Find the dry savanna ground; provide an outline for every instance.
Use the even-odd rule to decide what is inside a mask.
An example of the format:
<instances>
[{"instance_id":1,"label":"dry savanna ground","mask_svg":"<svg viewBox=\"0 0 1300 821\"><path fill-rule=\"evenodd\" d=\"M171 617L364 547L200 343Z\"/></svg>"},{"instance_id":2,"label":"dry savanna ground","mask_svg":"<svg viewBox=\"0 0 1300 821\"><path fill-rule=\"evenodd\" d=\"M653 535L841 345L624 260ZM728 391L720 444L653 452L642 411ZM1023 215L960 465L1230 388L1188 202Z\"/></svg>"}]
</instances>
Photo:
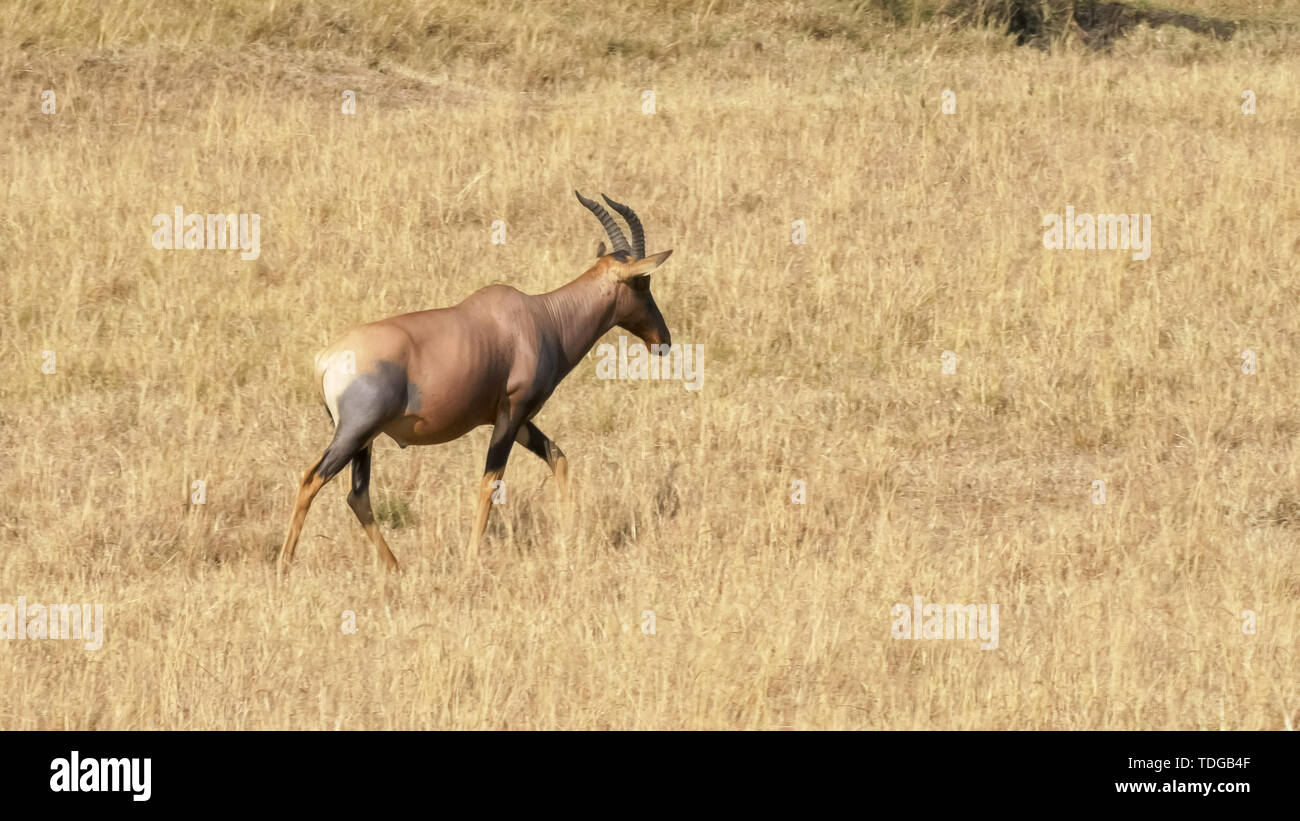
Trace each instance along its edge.
<instances>
[{"instance_id":1,"label":"dry savanna ground","mask_svg":"<svg viewBox=\"0 0 1300 821\"><path fill-rule=\"evenodd\" d=\"M14 0L0 8L0 603L102 603L106 622L100 650L72 641L0 640L0 728L1293 728L1300 720L1300 451L1300 181L1293 172L1300 125L1298 3L1190 2L1177 8L1252 22L1226 42L1178 28L1139 28L1098 52L1065 35L1044 47L897 3L618 2L611 13L563 2L265 4ZM537 420L571 458L577 505L566 517L544 463L517 448L479 557L464 556L489 431L433 448L376 444L372 497L403 573L382 574L336 480L317 497L286 584L273 571L297 479L329 442L330 425L310 383L313 353L354 323L455 302L493 282L540 294L590 265L601 229L570 192L604 192L639 209L652 250L675 250L652 284L676 342L703 345L703 383L598 380L594 359L567 377ZM260 254L153 248L153 217L174 210L260 214ZM1078 212L1151 214L1151 255L1044 248L1044 215ZM895 606L914 602L998 605L998 642L893 638Z\"/></svg>"}]
</instances>

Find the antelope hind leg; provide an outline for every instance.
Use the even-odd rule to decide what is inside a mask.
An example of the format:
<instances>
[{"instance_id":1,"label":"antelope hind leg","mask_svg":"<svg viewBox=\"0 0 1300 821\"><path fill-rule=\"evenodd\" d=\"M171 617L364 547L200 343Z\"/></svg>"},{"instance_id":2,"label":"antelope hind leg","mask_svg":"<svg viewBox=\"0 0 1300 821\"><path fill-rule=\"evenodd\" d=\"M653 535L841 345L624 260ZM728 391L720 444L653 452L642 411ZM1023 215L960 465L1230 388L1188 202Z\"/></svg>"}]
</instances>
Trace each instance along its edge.
<instances>
[{"instance_id":1,"label":"antelope hind leg","mask_svg":"<svg viewBox=\"0 0 1300 821\"><path fill-rule=\"evenodd\" d=\"M368 445L357 453L352 459L351 489L347 497L348 503L377 551L377 558L390 570L397 570L400 566L383 537L372 511L369 492L369 484L372 450L372 446Z\"/></svg>"}]
</instances>

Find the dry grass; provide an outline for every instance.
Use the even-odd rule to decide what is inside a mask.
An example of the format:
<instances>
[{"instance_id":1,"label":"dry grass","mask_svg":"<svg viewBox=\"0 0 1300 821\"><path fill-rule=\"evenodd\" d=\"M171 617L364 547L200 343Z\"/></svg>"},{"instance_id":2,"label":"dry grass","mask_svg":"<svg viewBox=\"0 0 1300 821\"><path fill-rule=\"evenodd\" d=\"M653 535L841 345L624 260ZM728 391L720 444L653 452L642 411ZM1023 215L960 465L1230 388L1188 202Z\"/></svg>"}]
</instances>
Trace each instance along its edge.
<instances>
[{"instance_id":1,"label":"dry grass","mask_svg":"<svg viewBox=\"0 0 1300 821\"><path fill-rule=\"evenodd\" d=\"M1161 29L1096 55L1065 41L1050 53L1015 47L997 32L888 24L880 11L843 4L629 3L606 19L579 3L355 4L18 3L0 9L0 71L7 91L0 121L0 601L103 602L109 623L101 651L68 642L0 641L0 728L1287 728L1300 721L1300 480L1296 448L1300 363L1300 188L1292 171L1300 118L1300 64L1288 32L1246 30L1227 43ZM384 578L335 481L310 513L291 583L277 589L272 568L297 478L328 442L328 421L310 386L311 354L350 324L455 301L494 281L537 292L558 286L589 264L599 228L569 192L606 191L640 210L652 250L676 250L654 287L676 341L705 345L705 387L596 380L594 364L570 375L537 420L570 455L579 504L566 524L543 463L517 450L479 561L462 558L488 432L432 449L377 444L373 493L404 574ZM1066 207L1153 214L1153 257L1043 250L1041 217ZM262 214L262 256L153 250L150 218L175 207ZM890 639L891 606L916 594L932 602L1000 604L1000 645ZM342 89L358 91L357 116L339 113ZM40 115L39 92L55 89L59 113ZM192 480L207 482L207 505L187 504ZM489 224L507 221L509 244L490 245ZM957 92L957 115L939 113L942 90ZM640 114L642 89L658 93L656 115ZM1239 370L1245 348L1259 353L1258 375ZM807 222L808 244L790 243L792 220ZM1258 613L1258 634L1242 634L1241 611ZM793 480L807 482L807 505L790 503ZM41 351L56 351L57 374L41 374ZM944 349L959 356L956 375L939 372ZM1258 94L1258 114L1240 112L1245 88ZM1089 500L1095 479L1108 483L1106 505ZM357 634L341 632L343 610L357 613ZM1260 15L1296 19L1294 1ZM643 610L655 611L657 633L642 634Z\"/></svg>"}]
</instances>

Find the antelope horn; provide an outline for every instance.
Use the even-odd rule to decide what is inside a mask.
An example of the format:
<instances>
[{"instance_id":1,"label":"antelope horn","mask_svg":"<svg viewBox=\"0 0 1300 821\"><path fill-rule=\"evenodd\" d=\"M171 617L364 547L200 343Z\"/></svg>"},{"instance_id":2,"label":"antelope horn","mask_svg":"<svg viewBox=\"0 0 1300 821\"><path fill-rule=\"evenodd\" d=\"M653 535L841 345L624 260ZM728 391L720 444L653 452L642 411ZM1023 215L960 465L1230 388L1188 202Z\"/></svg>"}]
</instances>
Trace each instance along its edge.
<instances>
[{"instance_id":1,"label":"antelope horn","mask_svg":"<svg viewBox=\"0 0 1300 821\"><path fill-rule=\"evenodd\" d=\"M629 226L632 235L631 244L631 250L635 259L639 260L645 258L645 243L643 226L636 214L630 207L612 200L602 193L602 197L609 206L622 216Z\"/></svg>"},{"instance_id":2,"label":"antelope horn","mask_svg":"<svg viewBox=\"0 0 1300 821\"><path fill-rule=\"evenodd\" d=\"M575 194L580 202L598 218L610 239L613 247L611 251L615 253L622 251L631 255L632 251L621 229L611 215L598 203L583 197L576 189Z\"/></svg>"}]
</instances>

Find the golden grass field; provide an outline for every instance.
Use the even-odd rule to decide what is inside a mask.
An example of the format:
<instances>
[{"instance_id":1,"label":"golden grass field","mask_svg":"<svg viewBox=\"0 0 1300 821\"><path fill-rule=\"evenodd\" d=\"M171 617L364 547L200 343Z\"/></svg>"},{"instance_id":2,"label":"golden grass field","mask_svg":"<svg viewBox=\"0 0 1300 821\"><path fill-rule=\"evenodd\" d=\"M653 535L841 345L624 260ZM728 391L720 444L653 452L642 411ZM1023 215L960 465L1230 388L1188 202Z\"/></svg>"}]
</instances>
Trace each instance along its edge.
<instances>
[{"instance_id":1,"label":"golden grass field","mask_svg":"<svg viewBox=\"0 0 1300 821\"><path fill-rule=\"evenodd\" d=\"M0 641L0 729L506 728L1293 729L1300 721L1300 300L1299 55L1294 46L1300 3L1173 2L1176 8L1260 21L1225 43L1175 28L1140 29L1102 53L1063 38L1047 49L1018 47L999 31L846 3L620 2L604 13L566 2L276 4L17 0L0 7L0 601L103 603L107 622L102 650L73 641ZM289 578L278 584L274 567L298 479L328 444L331 426L311 383L313 353L354 324L454 302L493 282L540 294L572 279L592 264L600 226L572 197L574 187L630 203L645 221L649 251L675 250L652 282L675 342L704 345L704 384L597 380L594 361L567 377L536 421L569 455L577 502L566 518L544 463L517 447L478 559L464 557L489 429L435 448L376 443L371 496L403 573L385 575L345 501L346 472L316 498ZM1065 209L1152 214L1152 256L1044 249L1042 217ZM155 250L151 219L180 205L188 211L261 214L261 253ZM1000 643L891 639L893 604L998 603ZM491 244L493 221L506 222L508 243ZM44 89L56 91L57 113L40 112ZM206 483L206 504L190 504L193 481ZM792 504L792 482L806 482L806 505ZM356 115L340 112L346 89L356 91ZM807 244L791 243L794 220L807 225ZM1257 374L1242 373L1244 350L1258 355ZM642 91L655 91L656 113L642 114ZM941 113L943 91L955 92L956 114Z\"/></svg>"}]
</instances>

